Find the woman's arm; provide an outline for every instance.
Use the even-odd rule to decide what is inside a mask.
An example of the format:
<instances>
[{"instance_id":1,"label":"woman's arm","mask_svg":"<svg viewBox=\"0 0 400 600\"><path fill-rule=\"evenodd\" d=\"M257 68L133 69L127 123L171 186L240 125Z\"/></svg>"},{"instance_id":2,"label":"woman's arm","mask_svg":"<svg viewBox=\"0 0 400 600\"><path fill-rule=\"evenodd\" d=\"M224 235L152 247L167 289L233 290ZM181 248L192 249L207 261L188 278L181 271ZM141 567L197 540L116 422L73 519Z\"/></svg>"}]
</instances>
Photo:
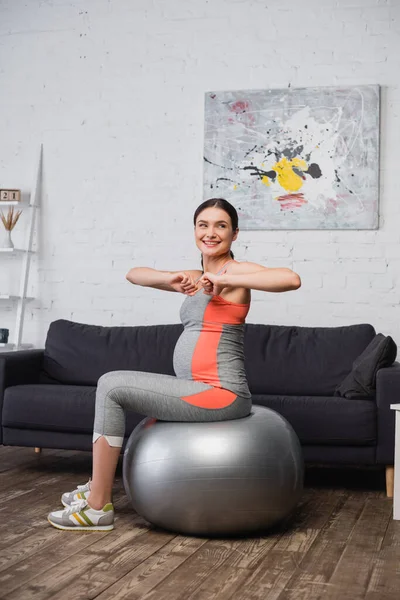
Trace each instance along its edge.
<instances>
[{"instance_id":1,"label":"woman's arm","mask_svg":"<svg viewBox=\"0 0 400 600\"><path fill-rule=\"evenodd\" d=\"M298 274L288 268L267 268L255 263L247 262L232 264L231 272L221 275L219 281L224 287L244 288L269 292L283 292L298 289L301 285L301 280ZM208 276L205 272L204 276Z\"/></svg>"},{"instance_id":2,"label":"woman's arm","mask_svg":"<svg viewBox=\"0 0 400 600\"><path fill-rule=\"evenodd\" d=\"M190 280L201 276L201 270L176 271L172 272L168 271L161 271L145 267L137 267L129 270L126 276L126 279L133 284L167 291L176 292L182 291L176 280L183 279L183 275L188 275ZM182 275L181 278L172 277L175 275ZM171 284L173 281L174 285Z\"/></svg>"},{"instance_id":3,"label":"woman's arm","mask_svg":"<svg viewBox=\"0 0 400 600\"><path fill-rule=\"evenodd\" d=\"M176 291L167 284L167 276L171 273L164 271L159 271L151 268L143 267L137 267L129 270L126 276L126 278L130 283L146 287L151 287L167 291Z\"/></svg>"}]
</instances>

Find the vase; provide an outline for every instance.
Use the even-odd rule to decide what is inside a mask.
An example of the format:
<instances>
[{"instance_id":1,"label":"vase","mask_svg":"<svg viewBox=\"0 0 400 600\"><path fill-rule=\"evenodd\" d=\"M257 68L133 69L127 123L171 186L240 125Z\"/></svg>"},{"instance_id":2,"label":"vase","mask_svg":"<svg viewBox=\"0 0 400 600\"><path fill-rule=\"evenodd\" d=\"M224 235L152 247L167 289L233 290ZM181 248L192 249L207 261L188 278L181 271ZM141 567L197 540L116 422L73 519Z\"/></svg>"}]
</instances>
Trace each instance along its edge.
<instances>
[{"instance_id":1,"label":"vase","mask_svg":"<svg viewBox=\"0 0 400 600\"><path fill-rule=\"evenodd\" d=\"M3 248L14 248L14 245L11 238L11 232L10 230L6 230L6 236L3 243Z\"/></svg>"}]
</instances>

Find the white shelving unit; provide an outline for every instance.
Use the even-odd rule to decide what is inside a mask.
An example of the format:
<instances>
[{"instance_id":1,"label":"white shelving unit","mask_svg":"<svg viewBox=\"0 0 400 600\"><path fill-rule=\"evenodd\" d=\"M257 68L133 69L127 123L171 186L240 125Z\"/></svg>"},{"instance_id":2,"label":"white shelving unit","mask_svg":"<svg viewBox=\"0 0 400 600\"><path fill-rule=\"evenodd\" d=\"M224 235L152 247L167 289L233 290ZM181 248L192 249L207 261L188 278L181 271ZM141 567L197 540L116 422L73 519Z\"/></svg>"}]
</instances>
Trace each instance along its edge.
<instances>
[{"instance_id":1,"label":"white shelving unit","mask_svg":"<svg viewBox=\"0 0 400 600\"><path fill-rule=\"evenodd\" d=\"M6 344L0 344L0 351L18 350L33 347L33 344L22 344L22 337L26 302L34 299L26 295L28 283L30 264L32 253L33 234L34 230L37 209L39 206L39 200L41 180L42 158L42 144L39 150L39 154L32 187L28 203L13 201L0 201L0 208L10 206L16 206L27 207L30 211L26 243L24 249L16 248L0 248L0 261L1 259L1 253L14 254L20 254L22 258L19 295L0 294L0 301L7 301L16 303L16 318L15 325L14 340Z\"/></svg>"}]
</instances>

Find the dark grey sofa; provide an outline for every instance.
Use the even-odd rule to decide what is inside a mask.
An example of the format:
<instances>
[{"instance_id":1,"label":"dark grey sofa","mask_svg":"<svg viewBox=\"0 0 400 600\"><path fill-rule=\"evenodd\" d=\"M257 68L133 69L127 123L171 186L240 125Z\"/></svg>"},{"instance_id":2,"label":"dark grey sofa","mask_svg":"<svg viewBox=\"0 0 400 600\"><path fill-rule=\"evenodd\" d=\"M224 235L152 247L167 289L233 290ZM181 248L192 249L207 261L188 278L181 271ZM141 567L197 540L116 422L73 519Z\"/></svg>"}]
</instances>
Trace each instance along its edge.
<instances>
[{"instance_id":1,"label":"dark grey sofa","mask_svg":"<svg viewBox=\"0 0 400 600\"><path fill-rule=\"evenodd\" d=\"M398 401L400 390L400 364L396 362L391 366L377 371L376 395L355 400L334 396L334 390L352 369L352 364L375 336L374 328L367 324L328 328L245 324L246 371L254 403L269 407L280 413L292 424L302 444L306 462L317 464L375 465L389 467L394 463L394 416L389 404ZM134 370L174 375L172 363L173 348L182 330L182 325L163 325L128 327L103 327L58 320L50 325L44 350L20 351L0 354L0 400L1 422L0 443L7 445L86 450L90 450L94 411L96 383L102 374L115 370ZM127 415L126 439L143 416L132 412Z\"/></svg>"}]
</instances>

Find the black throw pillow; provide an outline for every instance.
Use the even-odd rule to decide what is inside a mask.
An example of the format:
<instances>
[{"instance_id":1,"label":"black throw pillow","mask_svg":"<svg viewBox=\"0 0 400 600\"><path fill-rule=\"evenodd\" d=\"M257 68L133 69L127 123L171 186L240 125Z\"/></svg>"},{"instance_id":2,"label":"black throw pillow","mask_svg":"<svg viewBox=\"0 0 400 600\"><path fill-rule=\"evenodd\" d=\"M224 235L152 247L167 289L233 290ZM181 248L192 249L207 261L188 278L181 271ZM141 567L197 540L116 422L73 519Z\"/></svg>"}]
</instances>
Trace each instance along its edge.
<instances>
[{"instance_id":1,"label":"black throw pillow","mask_svg":"<svg viewBox=\"0 0 400 600\"><path fill-rule=\"evenodd\" d=\"M397 354L397 347L392 337L378 333L366 348L357 358L353 363L353 369L339 385L335 389L334 395L352 399L369 397L375 395L376 381L376 373L381 368L390 366L395 361Z\"/></svg>"}]
</instances>

